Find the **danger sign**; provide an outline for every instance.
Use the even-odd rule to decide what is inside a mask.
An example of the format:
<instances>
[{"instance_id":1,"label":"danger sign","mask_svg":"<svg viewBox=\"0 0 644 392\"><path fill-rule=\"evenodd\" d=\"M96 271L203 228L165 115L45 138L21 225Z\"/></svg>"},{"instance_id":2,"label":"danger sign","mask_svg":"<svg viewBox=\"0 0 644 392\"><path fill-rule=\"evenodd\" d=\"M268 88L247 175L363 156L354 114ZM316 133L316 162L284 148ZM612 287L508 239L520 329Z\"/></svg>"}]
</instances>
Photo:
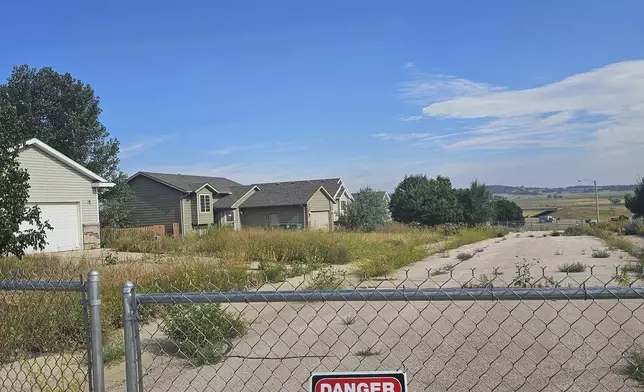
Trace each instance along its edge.
<instances>
[{"instance_id":1,"label":"danger sign","mask_svg":"<svg viewBox=\"0 0 644 392\"><path fill-rule=\"evenodd\" d=\"M313 373L311 378L310 387L310 392L406 392L406 374L402 372L348 372L344 373Z\"/></svg>"}]
</instances>

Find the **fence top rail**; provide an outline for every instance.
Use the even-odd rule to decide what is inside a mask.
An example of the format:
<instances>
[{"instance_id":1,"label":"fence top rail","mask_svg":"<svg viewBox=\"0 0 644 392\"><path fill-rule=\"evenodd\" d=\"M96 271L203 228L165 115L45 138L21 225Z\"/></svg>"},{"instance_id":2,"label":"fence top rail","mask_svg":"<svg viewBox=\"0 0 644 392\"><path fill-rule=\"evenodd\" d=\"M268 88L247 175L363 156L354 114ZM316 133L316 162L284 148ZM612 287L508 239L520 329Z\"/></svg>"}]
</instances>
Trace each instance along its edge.
<instances>
[{"instance_id":1,"label":"fence top rail","mask_svg":"<svg viewBox=\"0 0 644 392\"><path fill-rule=\"evenodd\" d=\"M136 299L139 304L180 304L203 303L239 303L262 302L297 302L352 301L459 301L514 300L594 300L617 299L644 299L644 287L619 287L615 286L597 287L587 287L582 286L570 288L456 288L432 289L369 289L326 291L267 291L245 292L201 292L179 293L136 293Z\"/></svg>"},{"instance_id":2,"label":"fence top rail","mask_svg":"<svg viewBox=\"0 0 644 392\"><path fill-rule=\"evenodd\" d=\"M32 281L10 280L0 280L0 290L9 291L15 290L36 291L64 291L79 292L84 290L85 284L79 281Z\"/></svg>"}]
</instances>

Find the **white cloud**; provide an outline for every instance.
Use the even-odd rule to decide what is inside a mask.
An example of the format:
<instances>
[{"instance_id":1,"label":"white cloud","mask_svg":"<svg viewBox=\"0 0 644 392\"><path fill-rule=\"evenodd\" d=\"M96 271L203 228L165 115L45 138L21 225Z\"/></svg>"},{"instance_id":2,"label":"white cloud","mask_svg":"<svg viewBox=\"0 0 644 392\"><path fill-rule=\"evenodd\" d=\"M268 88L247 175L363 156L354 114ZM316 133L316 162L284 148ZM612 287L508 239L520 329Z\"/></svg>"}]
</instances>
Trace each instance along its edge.
<instances>
[{"instance_id":1,"label":"white cloud","mask_svg":"<svg viewBox=\"0 0 644 392\"><path fill-rule=\"evenodd\" d=\"M234 153L234 152L249 151L258 149L262 147L262 145L242 145L238 146L231 146L220 149L215 150L211 152L212 154L217 155L228 155Z\"/></svg>"},{"instance_id":2,"label":"white cloud","mask_svg":"<svg viewBox=\"0 0 644 392\"><path fill-rule=\"evenodd\" d=\"M403 67L404 70L407 70L415 68L416 65L415 62L411 61L406 63L405 63Z\"/></svg>"},{"instance_id":3,"label":"white cloud","mask_svg":"<svg viewBox=\"0 0 644 392\"><path fill-rule=\"evenodd\" d=\"M433 136L431 133L404 133L400 134L388 133L378 133L371 136L381 140L407 141L416 140L414 141L424 140Z\"/></svg>"},{"instance_id":4,"label":"white cloud","mask_svg":"<svg viewBox=\"0 0 644 392\"><path fill-rule=\"evenodd\" d=\"M142 135L138 136L136 142L127 146L120 148L120 154L123 156L131 156L146 150L154 146L164 142L174 137L174 134L166 134L162 135L154 135L156 136Z\"/></svg>"},{"instance_id":5,"label":"white cloud","mask_svg":"<svg viewBox=\"0 0 644 392\"><path fill-rule=\"evenodd\" d=\"M644 59L613 64L601 68L571 76L560 81L535 88L520 90L493 91L475 96L464 94L429 104L422 110L426 115L439 118L462 119L480 119L484 122L475 129L479 135L462 138L446 148L501 149L526 146L561 148L590 148L597 150L609 148L624 151L633 149L634 145L644 147L644 132L641 127L644 122Z\"/></svg>"},{"instance_id":6,"label":"white cloud","mask_svg":"<svg viewBox=\"0 0 644 392\"><path fill-rule=\"evenodd\" d=\"M503 88L485 83L480 83L465 79L443 74L430 74L419 72L414 72L411 80L401 83L399 90L403 99L407 101L423 104L447 100L459 97L474 97L489 94L490 92L501 91Z\"/></svg>"},{"instance_id":7,"label":"white cloud","mask_svg":"<svg viewBox=\"0 0 644 392\"><path fill-rule=\"evenodd\" d=\"M421 115L400 115L395 118L398 119L398 120L407 122L410 121L418 121L423 119L423 116Z\"/></svg>"}]
</instances>

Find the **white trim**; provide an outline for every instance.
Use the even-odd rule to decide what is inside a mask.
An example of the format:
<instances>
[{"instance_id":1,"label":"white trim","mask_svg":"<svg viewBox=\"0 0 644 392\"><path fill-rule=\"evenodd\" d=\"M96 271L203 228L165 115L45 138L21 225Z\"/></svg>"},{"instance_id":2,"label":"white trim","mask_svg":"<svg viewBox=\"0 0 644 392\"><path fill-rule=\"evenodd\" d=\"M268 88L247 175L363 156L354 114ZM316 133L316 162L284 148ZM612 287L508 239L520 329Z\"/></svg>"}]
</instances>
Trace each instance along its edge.
<instances>
[{"instance_id":1,"label":"white trim","mask_svg":"<svg viewBox=\"0 0 644 392\"><path fill-rule=\"evenodd\" d=\"M354 200L352 195L348 190L344 183L343 183L342 179L338 179L338 184L340 184L340 186L336 192L334 196L334 200L335 199L339 197L338 193L340 193L340 190L343 189L343 192L347 194L347 198L351 200L352 201Z\"/></svg>"},{"instance_id":2,"label":"white trim","mask_svg":"<svg viewBox=\"0 0 644 392\"><path fill-rule=\"evenodd\" d=\"M326 189L322 186L320 186L309 199L308 199L306 204L308 205L311 200L315 195L318 191L322 190L324 194L328 197L333 204L336 204L332 197L331 196Z\"/></svg>"},{"instance_id":3,"label":"white trim","mask_svg":"<svg viewBox=\"0 0 644 392\"><path fill-rule=\"evenodd\" d=\"M209 187L215 192L219 194L220 193L218 190L208 183L203 184L201 187L194 191L195 194L207 186Z\"/></svg>"},{"instance_id":4,"label":"white trim","mask_svg":"<svg viewBox=\"0 0 644 392\"><path fill-rule=\"evenodd\" d=\"M96 204L97 220L99 228L100 231L100 213L99 206L98 191L96 191Z\"/></svg>"},{"instance_id":5,"label":"white trim","mask_svg":"<svg viewBox=\"0 0 644 392\"><path fill-rule=\"evenodd\" d=\"M93 183L92 182L92 187L95 188L111 188L115 186L115 183L106 182L104 183L100 182L96 183L97 182Z\"/></svg>"},{"instance_id":6,"label":"white trim","mask_svg":"<svg viewBox=\"0 0 644 392\"><path fill-rule=\"evenodd\" d=\"M79 199L78 204L78 220L79 234L80 250L84 250L84 230L83 226L82 209L82 203ZM100 226L100 220L99 222L99 228Z\"/></svg>"},{"instance_id":7,"label":"white trim","mask_svg":"<svg viewBox=\"0 0 644 392\"><path fill-rule=\"evenodd\" d=\"M44 151L82 173L91 178L102 183L108 183L108 181L74 161L60 152L43 142L36 138L32 138L25 142L25 146L33 146L38 148Z\"/></svg>"},{"instance_id":8,"label":"white trim","mask_svg":"<svg viewBox=\"0 0 644 392\"><path fill-rule=\"evenodd\" d=\"M196 194L197 198L198 215L199 214L201 214L212 213L212 195L208 194ZM201 211L201 200L200 202L201 197L206 197L206 195L209 199L209 211Z\"/></svg>"},{"instance_id":9,"label":"white trim","mask_svg":"<svg viewBox=\"0 0 644 392\"><path fill-rule=\"evenodd\" d=\"M234 209L239 207L239 204L243 204L243 200L244 202L246 200L246 196L252 191L260 191L260 188L257 186L255 185L241 197L236 202L231 205L231 208Z\"/></svg>"}]
</instances>

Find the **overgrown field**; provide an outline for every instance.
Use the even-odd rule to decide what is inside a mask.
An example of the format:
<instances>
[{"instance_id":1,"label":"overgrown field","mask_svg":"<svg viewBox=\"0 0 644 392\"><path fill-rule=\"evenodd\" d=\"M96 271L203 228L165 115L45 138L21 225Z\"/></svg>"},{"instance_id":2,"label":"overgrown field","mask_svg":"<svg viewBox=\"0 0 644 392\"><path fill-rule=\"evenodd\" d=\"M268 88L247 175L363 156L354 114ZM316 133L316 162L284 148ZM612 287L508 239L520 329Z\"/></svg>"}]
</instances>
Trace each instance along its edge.
<instances>
[{"instance_id":1,"label":"overgrown field","mask_svg":"<svg viewBox=\"0 0 644 392\"><path fill-rule=\"evenodd\" d=\"M102 320L105 338L107 346L115 348L107 356L120 359L119 334L113 332L122 327L122 311L120 287L127 280L135 281L139 291L163 292L216 291L256 288L267 281L277 281L314 270L323 271L316 282L301 288L318 289L334 287L337 282L325 266L351 263L369 277L382 275L422 259L431 252L439 252L504 234L504 230L496 227L424 229L394 225L381 232L369 233L266 230L232 231L214 229L203 235L193 235L178 239L168 238L156 239L147 235L107 236L104 245L120 252L144 252L159 255L132 262L122 262L110 252L96 259L61 259L53 255L28 256L21 260L10 258L0 259L0 279L59 280L77 280L91 269L100 270L102 283ZM84 342L82 310L79 293L0 292L0 363L12 362L23 358L57 352L82 350ZM209 320L220 310L207 308ZM152 314L157 317L163 317L167 314ZM216 357L217 349L211 353Z\"/></svg>"}]
</instances>

